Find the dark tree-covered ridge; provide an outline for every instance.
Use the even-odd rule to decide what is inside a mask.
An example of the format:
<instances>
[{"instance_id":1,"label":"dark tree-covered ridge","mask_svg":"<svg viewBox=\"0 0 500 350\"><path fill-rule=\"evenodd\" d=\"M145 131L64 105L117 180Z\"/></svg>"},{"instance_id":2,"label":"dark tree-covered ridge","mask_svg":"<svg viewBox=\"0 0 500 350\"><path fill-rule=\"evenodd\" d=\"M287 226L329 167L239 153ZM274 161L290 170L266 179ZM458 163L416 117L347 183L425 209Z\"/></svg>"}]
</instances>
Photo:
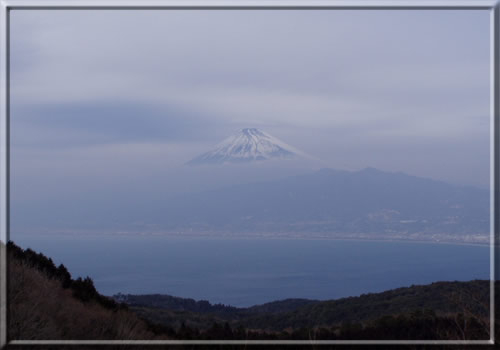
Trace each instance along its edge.
<instances>
[{"instance_id":1,"label":"dark tree-covered ridge","mask_svg":"<svg viewBox=\"0 0 500 350\"><path fill-rule=\"evenodd\" d=\"M62 265L56 266L51 259L30 249L24 250L10 241L7 248L8 256L8 339L15 340L71 339L75 340L110 339L143 339L230 340L382 340L454 340L489 339L489 281L451 282L439 282L428 285L415 286L336 300L322 301L299 299L288 299L246 308L210 304L209 302L162 295L136 296L121 295L118 302L102 295L96 290L90 277L73 279L69 271Z\"/></svg>"}]
</instances>

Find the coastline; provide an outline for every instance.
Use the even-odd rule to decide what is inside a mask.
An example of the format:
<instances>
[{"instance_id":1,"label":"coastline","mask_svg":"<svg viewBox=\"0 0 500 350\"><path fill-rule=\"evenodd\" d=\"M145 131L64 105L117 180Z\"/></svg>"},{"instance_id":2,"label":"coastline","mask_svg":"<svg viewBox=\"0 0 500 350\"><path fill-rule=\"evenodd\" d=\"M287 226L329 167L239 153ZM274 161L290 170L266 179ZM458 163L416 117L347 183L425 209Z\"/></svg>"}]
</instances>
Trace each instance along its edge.
<instances>
[{"instance_id":1,"label":"coastline","mask_svg":"<svg viewBox=\"0 0 500 350\"><path fill-rule=\"evenodd\" d=\"M200 233L158 232L102 231L85 231L70 230L66 231L62 231L31 233L17 233L11 234L9 238L15 242L15 237L24 238L41 238L46 237L69 238L89 238L93 239L100 238L108 239L115 238L159 238L189 240L284 240L339 241L362 242L383 242L425 244L453 245L468 246L475 246L492 247L491 242L487 243L479 241L448 240L444 239L436 240L422 238L422 239L405 238L397 237L382 237L378 238L370 237L349 237L348 235L316 236L312 235L308 237L306 233L299 235L279 235L270 233L240 234L216 234ZM489 236L483 236L489 240Z\"/></svg>"}]
</instances>

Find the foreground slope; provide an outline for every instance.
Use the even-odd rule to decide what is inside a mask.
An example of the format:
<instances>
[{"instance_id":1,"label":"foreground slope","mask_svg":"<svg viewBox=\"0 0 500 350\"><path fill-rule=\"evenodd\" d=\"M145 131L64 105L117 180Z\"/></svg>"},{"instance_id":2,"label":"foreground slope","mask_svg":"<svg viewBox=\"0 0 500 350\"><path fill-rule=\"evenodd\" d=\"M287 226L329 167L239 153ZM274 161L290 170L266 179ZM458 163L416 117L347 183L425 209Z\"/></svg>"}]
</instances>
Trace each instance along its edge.
<instances>
[{"instance_id":1,"label":"foreground slope","mask_svg":"<svg viewBox=\"0 0 500 350\"><path fill-rule=\"evenodd\" d=\"M415 286L357 297L326 301L298 299L288 299L242 309L221 305L212 305L208 302L161 295L138 296L122 295L116 296L117 302L98 293L89 277L73 279L63 264L56 268L51 259L29 249L24 250L9 242L8 247L8 340L52 340L70 339L74 340L165 339L218 340L311 340L409 339L440 340L488 339L490 335L488 314L489 302L489 281L453 282L441 282L423 286Z\"/></svg>"},{"instance_id":2,"label":"foreground slope","mask_svg":"<svg viewBox=\"0 0 500 350\"><path fill-rule=\"evenodd\" d=\"M56 267L50 259L29 249L24 250L9 242L8 247L8 336L10 340L30 340L69 339L74 340L97 339L105 340L136 339L154 339L159 337L150 329L150 325L133 313L124 305L120 305L101 295L96 291L90 278L82 279L72 279L69 273L63 265Z\"/></svg>"}]
</instances>

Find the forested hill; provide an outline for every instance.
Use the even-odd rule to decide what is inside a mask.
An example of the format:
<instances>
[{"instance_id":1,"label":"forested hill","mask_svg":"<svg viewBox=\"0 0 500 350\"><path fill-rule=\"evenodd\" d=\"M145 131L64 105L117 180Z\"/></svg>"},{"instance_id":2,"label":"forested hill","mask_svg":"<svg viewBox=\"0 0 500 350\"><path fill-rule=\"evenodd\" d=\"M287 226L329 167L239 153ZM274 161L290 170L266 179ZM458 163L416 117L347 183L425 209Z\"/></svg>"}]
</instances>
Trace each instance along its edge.
<instances>
[{"instance_id":1,"label":"forested hill","mask_svg":"<svg viewBox=\"0 0 500 350\"><path fill-rule=\"evenodd\" d=\"M244 325L250 328L277 331L289 328L328 326L345 322L368 322L387 315L398 315L423 311L444 315L460 312L474 314L487 319L489 314L489 281L476 280L468 282L438 282L427 285L419 285L391 290L380 293L372 293L359 296L326 301L299 299L288 299L245 308L239 308L218 304L213 305L208 302L157 294L151 295L115 295L114 299L128 304L131 308L152 321L163 323L172 322L179 325L183 322L201 327L211 326L209 315L215 320L230 322L235 325Z\"/></svg>"},{"instance_id":2,"label":"forested hill","mask_svg":"<svg viewBox=\"0 0 500 350\"><path fill-rule=\"evenodd\" d=\"M70 339L74 340L133 339L238 340L305 340L408 339L440 340L489 339L489 281L451 282L440 282L422 286L414 286L338 300L320 301L301 299L288 299L246 308L210 304L209 302L162 295L137 296L121 295L114 300L100 294L89 277L73 279L64 265L56 266L51 259L30 249L22 249L10 242L7 247L8 260L8 336L10 340Z\"/></svg>"},{"instance_id":3,"label":"forested hill","mask_svg":"<svg viewBox=\"0 0 500 350\"><path fill-rule=\"evenodd\" d=\"M160 334L155 331L155 327L148 322L139 318L136 314L130 311L126 305L118 303L98 293L94 286L92 279L88 277L73 279L64 265L56 266L51 259L30 249L24 250L10 241L7 245L8 271L8 336L10 340L85 339L108 340L133 339L169 339L168 333Z\"/></svg>"},{"instance_id":4,"label":"forested hill","mask_svg":"<svg viewBox=\"0 0 500 350\"><path fill-rule=\"evenodd\" d=\"M119 293L112 297L115 301L132 306L142 306L154 308L168 309L174 311L184 311L215 314L238 317L238 315L249 313L251 314L266 313L271 313L288 311L292 311L302 306L317 303L317 300L301 299L288 299L257 305L247 308L240 308L228 305L220 304L212 304L208 301L204 300L197 301L190 298L184 298L161 294L138 295L124 294Z\"/></svg>"}]
</instances>

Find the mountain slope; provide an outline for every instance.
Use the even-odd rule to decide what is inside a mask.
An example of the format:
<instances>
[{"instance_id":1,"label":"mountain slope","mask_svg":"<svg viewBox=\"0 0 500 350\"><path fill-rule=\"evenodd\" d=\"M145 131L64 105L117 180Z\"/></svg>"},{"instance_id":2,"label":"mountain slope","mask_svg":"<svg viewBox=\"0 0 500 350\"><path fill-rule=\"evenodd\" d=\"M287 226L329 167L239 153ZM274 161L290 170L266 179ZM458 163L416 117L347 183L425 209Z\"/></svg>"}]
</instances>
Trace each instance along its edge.
<instances>
[{"instance_id":1,"label":"mountain slope","mask_svg":"<svg viewBox=\"0 0 500 350\"><path fill-rule=\"evenodd\" d=\"M272 136L256 128L245 128L224 140L209 151L193 159L187 163L191 165L212 164L235 163L259 161L271 159L289 159L301 156L301 152Z\"/></svg>"},{"instance_id":2,"label":"mountain slope","mask_svg":"<svg viewBox=\"0 0 500 350\"><path fill-rule=\"evenodd\" d=\"M457 312L474 314L486 323L489 316L489 281L483 280L477 280L468 282L438 282L430 284L399 288L379 293L364 294L358 297L352 297L313 303L300 307L295 310L265 315L252 315L244 320L247 327L267 328L276 330L291 327L304 327L325 326L347 322L364 322L371 321L386 315L395 315L419 311L428 310L440 315L452 314Z\"/></svg>"},{"instance_id":3,"label":"mountain slope","mask_svg":"<svg viewBox=\"0 0 500 350\"><path fill-rule=\"evenodd\" d=\"M63 265L56 267L50 259L29 249L23 250L11 242L7 245L8 259L8 335L10 340L35 340L52 339L80 340L163 339L169 339L166 334L158 335L153 332L150 324L140 318L125 306L117 304L112 300L99 294L95 289L90 278L73 280Z\"/></svg>"},{"instance_id":4,"label":"mountain slope","mask_svg":"<svg viewBox=\"0 0 500 350\"><path fill-rule=\"evenodd\" d=\"M485 234L489 232L489 192L485 190L451 185L446 183L399 173L391 173L369 168L355 172L326 169L310 174L285 178L277 180L233 186L165 200L165 205L158 209L157 217L162 217L165 227L172 230L202 232L265 233L315 233L328 235L336 233L385 234L385 235L422 233L429 234Z\"/></svg>"},{"instance_id":5,"label":"mountain slope","mask_svg":"<svg viewBox=\"0 0 500 350\"><path fill-rule=\"evenodd\" d=\"M364 294L360 296L324 301L301 299L291 299L272 302L247 308L213 305L208 303L164 295L121 295L120 299L130 305L131 309L147 319L174 328L180 327L182 323L199 328L209 328L213 322L228 322L234 328L241 326L247 328L276 332L288 329L324 327L330 327L347 323L370 323L382 317L427 312L440 316L450 315L459 313L472 315L487 326L489 314L489 281L477 280L466 282L438 282L427 285L422 285L400 288L378 293ZM203 303L204 307L200 308L198 303Z\"/></svg>"}]
</instances>

